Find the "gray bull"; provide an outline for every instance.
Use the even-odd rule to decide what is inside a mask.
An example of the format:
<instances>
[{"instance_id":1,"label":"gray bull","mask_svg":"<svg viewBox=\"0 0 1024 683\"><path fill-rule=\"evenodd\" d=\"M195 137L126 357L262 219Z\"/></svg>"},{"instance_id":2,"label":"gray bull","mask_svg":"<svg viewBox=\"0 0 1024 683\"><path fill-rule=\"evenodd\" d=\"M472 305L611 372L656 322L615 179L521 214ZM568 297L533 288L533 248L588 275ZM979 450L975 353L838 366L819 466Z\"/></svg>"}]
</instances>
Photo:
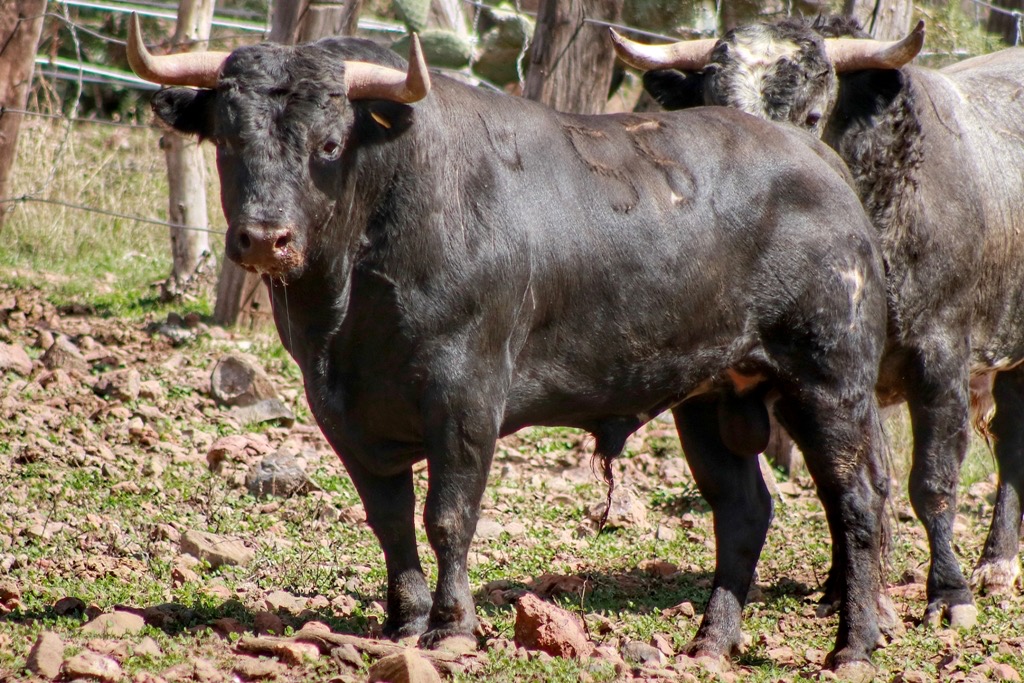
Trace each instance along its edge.
<instances>
[{"instance_id":1,"label":"gray bull","mask_svg":"<svg viewBox=\"0 0 1024 683\"><path fill-rule=\"evenodd\" d=\"M889 334L877 392L883 403L908 402L914 442L909 488L911 501L928 534L932 560L927 582L926 620L936 624L947 614L954 625L972 625L976 615L972 595L951 548L960 465L967 449L971 407L980 430L993 438L999 474L998 494L991 530L973 576L976 585L989 592L1009 590L1020 578L1018 551L1024 489L1024 196L1024 49L1009 49L960 62L939 71L907 64L923 45L923 23L902 41L887 43L837 36L864 35L852 21L836 18L809 25L799 20L737 28L719 40L648 47L617 38L620 56L647 72L644 85L668 109L714 104L732 106L767 119L793 123L818 134L841 155L855 177L860 197L882 240L887 276Z\"/></svg>"},{"instance_id":2,"label":"gray bull","mask_svg":"<svg viewBox=\"0 0 1024 683\"><path fill-rule=\"evenodd\" d=\"M837 544L843 548L841 619L831 665L861 666L877 643L881 521L888 480L879 459L880 426L873 392L886 328L883 279L876 238L837 156L810 136L730 110L658 115L574 116L430 75L416 49L409 64L367 40L333 39L294 47L266 44L223 54L149 56L133 21L129 56L137 73L160 84L200 86L161 90L152 103L159 119L179 131L212 141L217 148L228 257L264 277L282 341L301 369L311 412L349 471L383 550L388 574L386 635L419 635L423 646L476 631L477 621L467 575L467 557L497 438L530 424L565 425L589 430L605 460L620 454L627 436L661 410L672 409L695 479L714 511L718 552L712 596L690 652L722 656L741 645L741 611L771 517L771 502L754 456L768 435L762 397L776 394L779 415L802 448L830 511ZM416 550L412 465L424 459L429 467L424 525L439 566L435 592L428 588Z\"/></svg>"}]
</instances>

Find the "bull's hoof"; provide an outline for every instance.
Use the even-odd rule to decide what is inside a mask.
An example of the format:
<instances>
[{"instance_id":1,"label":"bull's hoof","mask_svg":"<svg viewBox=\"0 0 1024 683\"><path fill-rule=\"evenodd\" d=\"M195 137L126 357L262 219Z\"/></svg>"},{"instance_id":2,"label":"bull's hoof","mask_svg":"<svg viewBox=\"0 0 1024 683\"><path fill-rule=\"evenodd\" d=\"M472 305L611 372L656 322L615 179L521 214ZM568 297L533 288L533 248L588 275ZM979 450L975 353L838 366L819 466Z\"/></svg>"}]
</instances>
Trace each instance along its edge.
<instances>
[{"instance_id":1,"label":"bull's hoof","mask_svg":"<svg viewBox=\"0 0 1024 683\"><path fill-rule=\"evenodd\" d=\"M840 602L838 599L833 599L825 595L818 604L815 610L815 616L818 618L827 618L839 612Z\"/></svg>"},{"instance_id":2,"label":"bull's hoof","mask_svg":"<svg viewBox=\"0 0 1024 683\"><path fill-rule=\"evenodd\" d=\"M951 605L938 599L929 604L923 619L923 623L930 628L936 629L941 627L944 621L948 619L949 627L955 629L968 629L973 627L977 624L978 610L972 603Z\"/></svg>"},{"instance_id":3,"label":"bull's hoof","mask_svg":"<svg viewBox=\"0 0 1024 683\"><path fill-rule=\"evenodd\" d=\"M423 617L402 623L395 623L390 619L387 620L382 630L384 637L397 642L412 639L417 639L427 630L428 622L428 618L425 614Z\"/></svg>"},{"instance_id":4,"label":"bull's hoof","mask_svg":"<svg viewBox=\"0 0 1024 683\"><path fill-rule=\"evenodd\" d=\"M747 649L751 641L750 636L741 632L738 638L727 638L717 639L710 637L700 637L693 640L684 648L684 652L689 656L696 659L707 657L714 659L725 659L742 655Z\"/></svg>"},{"instance_id":5,"label":"bull's hoof","mask_svg":"<svg viewBox=\"0 0 1024 683\"><path fill-rule=\"evenodd\" d=\"M446 646L445 644L451 641L454 647L454 641L459 640L469 639L476 643L476 638L475 634L477 627L475 623L471 625L453 625L448 627L431 629L421 635L418 642L418 646L422 649L438 649Z\"/></svg>"},{"instance_id":6,"label":"bull's hoof","mask_svg":"<svg viewBox=\"0 0 1024 683\"><path fill-rule=\"evenodd\" d=\"M837 666L834 670L837 680L852 683L868 683L875 680L877 672L875 668L871 663L863 661L854 661Z\"/></svg>"},{"instance_id":7,"label":"bull's hoof","mask_svg":"<svg viewBox=\"0 0 1024 683\"><path fill-rule=\"evenodd\" d=\"M1019 561L1016 557L1010 560L980 561L971 576L971 584L979 594L988 595L1000 595L1012 593L1017 585L1021 583L1022 577Z\"/></svg>"}]
</instances>

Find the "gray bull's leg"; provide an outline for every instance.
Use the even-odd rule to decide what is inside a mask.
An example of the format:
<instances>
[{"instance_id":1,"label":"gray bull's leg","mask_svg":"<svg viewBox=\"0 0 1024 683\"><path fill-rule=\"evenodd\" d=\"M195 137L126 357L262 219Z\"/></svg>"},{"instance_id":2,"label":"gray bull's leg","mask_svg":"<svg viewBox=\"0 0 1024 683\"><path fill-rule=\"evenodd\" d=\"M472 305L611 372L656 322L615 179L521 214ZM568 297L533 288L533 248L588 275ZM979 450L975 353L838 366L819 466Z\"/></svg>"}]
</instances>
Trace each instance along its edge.
<instances>
[{"instance_id":1,"label":"gray bull's leg","mask_svg":"<svg viewBox=\"0 0 1024 683\"><path fill-rule=\"evenodd\" d=\"M427 628L428 615L431 605L431 597L417 552L414 523L415 496L411 468L395 476L381 476L373 475L357 464L347 462L346 467L364 504L369 525L377 537L384 553L388 578L387 601L387 615L383 630L386 636L395 640L422 634Z\"/></svg>"},{"instance_id":2,"label":"gray bull's leg","mask_svg":"<svg viewBox=\"0 0 1024 683\"><path fill-rule=\"evenodd\" d=\"M996 412L990 427L995 441L995 452L999 476L996 502L991 527L981 556L971 580L979 589L989 593L1010 592L1022 577L1018 556L1024 492L1024 393L1024 368L997 374L993 389Z\"/></svg>"},{"instance_id":3,"label":"gray bull's leg","mask_svg":"<svg viewBox=\"0 0 1024 683\"><path fill-rule=\"evenodd\" d=\"M804 453L808 469L815 481L819 495L826 504L833 543L839 546L832 558L842 566L833 579L840 596L839 627L835 649L829 655L827 664L835 668L867 662L879 639L878 603L881 592L881 548L883 507L888 491L888 479L878 454L881 441L880 423L871 389L838 391L839 383L833 385L807 383L785 395L777 404L780 418Z\"/></svg>"},{"instance_id":4,"label":"gray bull's leg","mask_svg":"<svg viewBox=\"0 0 1024 683\"><path fill-rule=\"evenodd\" d=\"M942 342L917 351L915 359L908 364L907 398L914 440L913 457L909 486L910 499L916 514L924 525L929 539L931 562L927 582L928 605L924 617L926 623L936 626L947 616L952 627L968 627L975 624L977 613L970 590L952 549L952 534L960 467L966 452L969 431L968 420L968 387L966 350L953 349Z\"/></svg>"},{"instance_id":5,"label":"gray bull's leg","mask_svg":"<svg viewBox=\"0 0 1024 683\"><path fill-rule=\"evenodd\" d=\"M722 656L736 653L742 645L741 613L772 516L772 501L761 474L756 456L740 456L730 451L722 441L718 420L718 406L716 400L699 398L688 401L673 410L678 431L688 463L700 492L712 507L716 539L716 566L712 592L700 628L687 650L691 656Z\"/></svg>"}]
</instances>

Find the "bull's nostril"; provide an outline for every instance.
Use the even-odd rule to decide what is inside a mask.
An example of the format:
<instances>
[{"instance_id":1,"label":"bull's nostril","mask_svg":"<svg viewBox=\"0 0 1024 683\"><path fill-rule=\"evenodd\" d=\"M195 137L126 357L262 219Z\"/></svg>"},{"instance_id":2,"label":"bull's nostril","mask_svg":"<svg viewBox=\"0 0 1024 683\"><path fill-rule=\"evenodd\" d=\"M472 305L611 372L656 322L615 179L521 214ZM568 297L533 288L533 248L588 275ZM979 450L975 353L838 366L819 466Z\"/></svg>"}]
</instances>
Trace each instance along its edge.
<instances>
[{"instance_id":1,"label":"bull's nostril","mask_svg":"<svg viewBox=\"0 0 1024 683\"><path fill-rule=\"evenodd\" d=\"M291 240L291 236L289 232L285 232L276 239L274 246L275 250L281 250L287 247Z\"/></svg>"},{"instance_id":2,"label":"bull's nostril","mask_svg":"<svg viewBox=\"0 0 1024 683\"><path fill-rule=\"evenodd\" d=\"M240 235L238 239L239 247L243 250L249 250L251 246L251 240L248 234L243 232Z\"/></svg>"}]
</instances>

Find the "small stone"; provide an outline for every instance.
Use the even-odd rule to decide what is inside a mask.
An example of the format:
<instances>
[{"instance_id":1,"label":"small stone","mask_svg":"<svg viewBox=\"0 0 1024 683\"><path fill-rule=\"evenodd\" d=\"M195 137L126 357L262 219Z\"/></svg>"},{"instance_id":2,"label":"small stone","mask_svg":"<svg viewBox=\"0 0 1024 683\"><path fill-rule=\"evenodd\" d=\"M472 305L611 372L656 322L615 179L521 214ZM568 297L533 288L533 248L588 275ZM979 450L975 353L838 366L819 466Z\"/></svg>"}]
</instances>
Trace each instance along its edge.
<instances>
[{"instance_id":1,"label":"small stone","mask_svg":"<svg viewBox=\"0 0 1024 683\"><path fill-rule=\"evenodd\" d=\"M478 520L475 535L477 539L487 539L498 538L504 530L504 525L494 519L485 517Z\"/></svg>"},{"instance_id":2,"label":"small stone","mask_svg":"<svg viewBox=\"0 0 1024 683\"><path fill-rule=\"evenodd\" d=\"M274 387L256 359L245 355L228 355L221 358L215 366L211 375L211 392L216 402L223 406L251 406L264 400L278 397Z\"/></svg>"},{"instance_id":3,"label":"small stone","mask_svg":"<svg viewBox=\"0 0 1024 683\"><path fill-rule=\"evenodd\" d=\"M80 598L68 596L60 599L53 604L53 612L59 616L77 616L85 613L86 605Z\"/></svg>"},{"instance_id":4,"label":"small stone","mask_svg":"<svg viewBox=\"0 0 1024 683\"><path fill-rule=\"evenodd\" d=\"M298 597L284 591L274 591L266 596L265 602L269 610L276 611L285 611L296 615L306 608L306 599Z\"/></svg>"},{"instance_id":5,"label":"small stone","mask_svg":"<svg viewBox=\"0 0 1024 683\"><path fill-rule=\"evenodd\" d=\"M137 370L131 368L117 370L105 373L99 377L93 386L93 391L101 397L122 402L130 402L138 399L141 388L141 375Z\"/></svg>"},{"instance_id":6,"label":"small stone","mask_svg":"<svg viewBox=\"0 0 1024 683\"><path fill-rule=\"evenodd\" d=\"M605 522L605 527L610 529L619 528L645 529L648 525L647 508L636 492L627 487L616 487L613 492L610 510L606 501L598 502L589 509L588 517L598 524L605 516L605 511L609 509Z\"/></svg>"},{"instance_id":7,"label":"small stone","mask_svg":"<svg viewBox=\"0 0 1024 683\"><path fill-rule=\"evenodd\" d=\"M360 669L363 665L363 659L361 654L355 646L350 644L344 644L334 647L331 651L331 656L333 660L344 668L356 670Z\"/></svg>"},{"instance_id":8,"label":"small stone","mask_svg":"<svg viewBox=\"0 0 1024 683\"><path fill-rule=\"evenodd\" d=\"M32 361L22 346L16 345L0 343L0 374L10 371L23 376L27 376L31 374L32 370Z\"/></svg>"},{"instance_id":9,"label":"small stone","mask_svg":"<svg viewBox=\"0 0 1024 683\"><path fill-rule=\"evenodd\" d=\"M1009 664L994 662L991 669L992 678L998 681L1008 681L1016 683L1021 681L1021 674Z\"/></svg>"},{"instance_id":10,"label":"small stone","mask_svg":"<svg viewBox=\"0 0 1024 683\"><path fill-rule=\"evenodd\" d=\"M648 559L640 562L638 568L645 573L660 578L666 578L679 572L678 566L673 563L666 561L654 559Z\"/></svg>"},{"instance_id":11,"label":"small stone","mask_svg":"<svg viewBox=\"0 0 1024 683\"><path fill-rule=\"evenodd\" d=\"M191 530L182 535L180 546L181 552L186 553L200 560L205 560L213 569L225 565L236 565L243 566L254 560L255 554L240 541L216 534L195 530Z\"/></svg>"},{"instance_id":12,"label":"small stone","mask_svg":"<svg viewBox=\"0 0 1024 683\"><path fill-rule=\"evenodd\" d=\"M657 648L659 651L667 657L674 657L675 653L671 640L666 635L657 633L652 635L650 645Z\"/></svg>"},{"instance_id":13,"label":"small stone","mask_svg":"<svg viewBox=\"0 0 1024 683\"><path fill-rule=\"evenodd\" d=\"M146 656L154 659L162 656L163 652L157 643L153 638L147 636L134 646L133 651L136 656Z\"/></svg>"},{"instance_id":14,"label":"small stone","mask_svg":"<svg viewBox=\"0 0 1024 683\"><path fill-rule=\"evenodd\" d=\"M452 654L457 657L477 651L477 644L476 639L468 636L450 636L439 641L436 646L436 650Z\"/></svg>"},{"instance_id":15,"label":"small stone","mask_svg":"<svg viewBox=\"0 0 1024 683\"><path fill-rule=\"evenodd\" d=\"M282 619L271 611L261 610L254 615L254 626L257 633L265 634L284 635L285 625Z\"/></svg>"},{"instance_id":16,"label":"small stone","mask_svg":"<svg viewBox=\"0 0 1024 683\"><path fill-rule=\"evenodd\" d=\"M274 398L261 401L252 405L240 406L231 409L228 414L231 418L244 425L259 424L270 422L279 422L281 426L288 428L294 425L295 419L294 413L279 399Z\"/></svg>"},{"instance_id":17,"label":"small stone","mask_svg":"<svg viewBox=\"0 0 1024 683\"><path fill-rule=\"evenodd\" d=\"M640 666L651 665L661 667L665 662L665 655L657 648L640 641L627 641L620 649L621 655L626 662L636 666Z\"/></svg>"},{"instance_id":18,"label":"small stone","mask_svg":"<svg viewBox=\"0 0 1024 683\"><path fill-rule=\"evenodd\" d=\"M94 679L111 682L118 681L122 678L123 674L121 667L113 658L86 651L67 660L64 664L64 674L69 679L81 678Z\"/></svg>"},{"instance_id":19,"label":"small stone","mask_svg":"<svg viewBox=\"0 0 1024 683\"><path fill-rule=\"evenodd\" d=\"M305 494L321 489L308 476L293 456L280 453L266 456L250 468L246 476L246 487L253 496L259 498L270 496L287 497L298 494Z\"/></svg>"},{"instance_id":20,"label":"small stone","mask_svg":"<svg viewBox=\"0 0 1024 683\"><path fill-rule=\"evenodd\" d=\"M43 355L41 359L44 366L49 370L61 369L67 372L77 372L84 375L89 373L89 365L77 347L65 337L59 336Z\"/></svg>"},{"instance_id":21,"label":"small stone","mask_svg":"<svg viewBox=\"0 0 1024 683\"><path fill-rule=\"evenodd\" d=\"M49 680L56 679L60 674L63 661L64 645L61 639L56 633L45 631L40 633L27 658L26 668L38 675Z\"/></svg>"},{"instance_id":22,"label":"small stone","mask_svg":"<svg viewBox=\"0 0 1024 683\"><path fill-rule=\"evenodd\" d=\"M102 614L80 627L82 632L117 637L140 632L146 624L142 616L130 612L120 611L115 611L110 613Z\"/></svg>"},{"instance_id":23,"label":"small stone","mask_svg":"<svg viewBox=\"0 0 1024 683\"><path fill-rule=\"evenodd\" d=\"M293 665L300 665L310 661L315 661L319 659L320 655L319 647L315 644L306 642L282 642L277 647L275 653L283 662Z\"/></svg>"},{"instance_id":24,"label":"small stone","mask_svg":"<svg viewBox=\"0 0 1024 683\"><path fill-rule=\"evenodd\" d=\"M269 659L259 659L251 657L241 657L237 659L232 671L244 680L255 680L272 679L277 678L284 673L285 669L279 662Z\"/></svg>"},{"instance_id":25,"label":"small stone","mask_svg":"<svg viewBox=\"0 0 1024 683\"><path fill-rule=\"evenodd\" d=\"M687 618L693 618L696 613L692 602L686 601L674 606L666 609L662 611L662 616L667 617L681 616Z\"/></svg>"},{"instance_id":26,"label":"small stone","mask_svg":"<svg viewBox=\"0 0 1024 683\"><path fill-rule=\"evenodd\" d=\"M370 667L367 683L385 682L390 683L441 683L441 677L431 663L412 649L382 658Z\"/></svg>"}]
</instances>

